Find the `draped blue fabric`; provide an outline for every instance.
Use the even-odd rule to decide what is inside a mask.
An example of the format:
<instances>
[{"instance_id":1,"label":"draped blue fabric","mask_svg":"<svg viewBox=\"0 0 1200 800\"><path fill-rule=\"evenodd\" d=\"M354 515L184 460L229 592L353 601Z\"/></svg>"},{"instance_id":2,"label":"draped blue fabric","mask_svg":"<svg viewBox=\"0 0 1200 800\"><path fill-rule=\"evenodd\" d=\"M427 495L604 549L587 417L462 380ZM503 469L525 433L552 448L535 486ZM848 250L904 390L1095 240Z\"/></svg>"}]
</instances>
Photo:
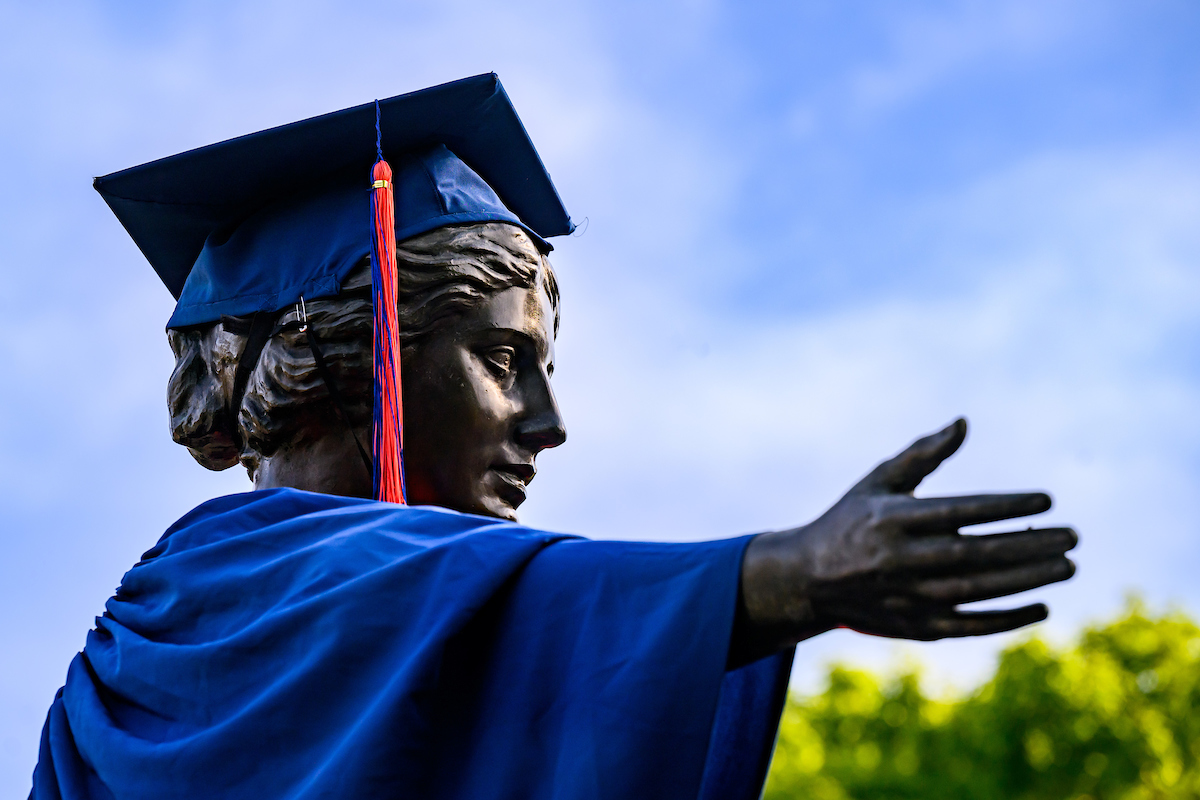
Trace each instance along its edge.
<instances>
[{"instance_id":1,"label":"draped blue fabric","mask_svg":"<svg viewBox=\"0 0 1200 800\"><path fill-rule=\"evenodd\" d=\"M749 798L757 796L776 728L789 657L774 658L728 673L725 664L745 538L687 545L599 542L543 532L483 517L281 489L225 497L205 503L178 521L126 576L74 662L47 718L31 798L525 798Z\"/></svg>"}]
</instances>

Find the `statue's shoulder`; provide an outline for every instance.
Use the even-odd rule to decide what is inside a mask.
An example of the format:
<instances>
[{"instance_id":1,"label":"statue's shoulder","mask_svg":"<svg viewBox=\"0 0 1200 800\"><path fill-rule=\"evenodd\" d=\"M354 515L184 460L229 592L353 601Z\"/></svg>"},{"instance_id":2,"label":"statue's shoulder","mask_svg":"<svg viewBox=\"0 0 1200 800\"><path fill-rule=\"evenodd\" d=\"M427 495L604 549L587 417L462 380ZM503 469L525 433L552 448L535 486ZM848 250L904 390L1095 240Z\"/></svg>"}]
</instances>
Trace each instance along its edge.
<instances>
[{"instance_id":1,"label":"statue's shoulder","mask_svg":"<svg viewBox=\"0 0 1200 800\"><path fill-rule=\"evenodd\" d=\"M409 506L287 488L276 488L222 496L202 503L173 524L143 560L211 547L248 547L280 549L371 547L368 541L383 538L403 546L428 547L469 537L493 540L553 540L565 537L498 519L459 512L436 506Z\"/></svg>"}]
</instances>

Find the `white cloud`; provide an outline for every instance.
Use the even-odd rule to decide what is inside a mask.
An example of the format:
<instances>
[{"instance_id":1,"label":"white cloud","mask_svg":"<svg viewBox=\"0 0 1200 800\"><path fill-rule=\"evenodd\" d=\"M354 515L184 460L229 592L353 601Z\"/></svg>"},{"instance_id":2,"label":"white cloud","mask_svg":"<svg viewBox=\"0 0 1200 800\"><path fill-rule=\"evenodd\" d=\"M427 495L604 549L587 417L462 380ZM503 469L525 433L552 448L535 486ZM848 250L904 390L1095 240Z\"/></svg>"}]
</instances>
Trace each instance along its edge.
<instances>
[{"instance_id":1,"label":"white cloud","mask_svg":"<svg viewBox=\"0 0 1200 800\"><path fill-rule=\"evenodd\" d=\"M1078 3L1048 4L1023 0L1001 4L965 3L942 5L935 12L891 9L878 59L855 70L848 80L852 107L857 113L870 117L896 108L984 64L994 69L996 63L1017 62L1062 45L1067 37L1078 38L1082 28L1093 27L1105 15L1103 9L1092 7L1083 10Z\"/></svg>"}]
</instances>

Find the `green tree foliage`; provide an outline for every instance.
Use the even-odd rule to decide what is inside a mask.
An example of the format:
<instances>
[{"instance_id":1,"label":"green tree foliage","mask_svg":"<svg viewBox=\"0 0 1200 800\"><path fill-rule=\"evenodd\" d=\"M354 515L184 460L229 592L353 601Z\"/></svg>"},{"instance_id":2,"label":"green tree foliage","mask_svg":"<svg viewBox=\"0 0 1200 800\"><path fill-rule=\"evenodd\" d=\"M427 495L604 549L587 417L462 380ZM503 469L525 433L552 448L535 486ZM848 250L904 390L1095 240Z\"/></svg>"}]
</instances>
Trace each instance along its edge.
<instances>
[{"instance_id":1,"label":"green tree foliage","mask_svg":"<svg viewBox=\"0 0 1200 800\"><path fill-rule=\"evenodd\" d=\"M786 707L765 800L892 800L926 798L977 800L1135 800L1200 798L1200 628L1182 612L1151 615L1141 602L1133 599L1120 618L1109 624L1086 629L1074 646L1059 651L1034 637L1003 652L994 677L967 698L941 701L923 695L916 670L882 682L869 673L841 667L832 668L825 693L811 698L793 697Z\"/></svg>"}]
</instances>

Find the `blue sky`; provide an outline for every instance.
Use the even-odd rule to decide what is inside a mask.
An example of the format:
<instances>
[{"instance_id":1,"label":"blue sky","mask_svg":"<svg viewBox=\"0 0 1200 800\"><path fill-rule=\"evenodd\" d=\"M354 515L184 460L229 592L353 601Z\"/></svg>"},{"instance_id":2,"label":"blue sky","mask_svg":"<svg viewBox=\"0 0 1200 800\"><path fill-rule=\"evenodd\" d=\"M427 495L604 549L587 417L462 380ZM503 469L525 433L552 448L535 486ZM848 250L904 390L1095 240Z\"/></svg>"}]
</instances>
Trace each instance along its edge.
<instances>
[{"instance_id":1,"label":"blue sky","mask_svg":"<svg viewBox=\"0 0 1200 800\"><path fill-rule=\"evenodd\" d=\"M330 2L22 3L0 0L0 320L0 600L6 613L6 645L0 649L0 792L26 792L44 712L93 619L122 574L172 521L203 499L249 487L238 471L207 473L168 438L164 395L172 360L162 331L171 299L89 184L91 177L242 133L480 72L499 72L582 232L559 243L555 258L565 298L556 383L571 435L567 446L543 456L523 521L604 538L701 539L793 525L814 517L877 460L962 413L974 426L963 452L928 482L927 492L1046 488L1058 499L1046 521L1076 524L1083 535L1076 580L1035 594L1053 607L1046 634L1059 637L1117 609L1128 590L1200 612L1200 542L1194 510L1200 458L1200 7L1192 2L870 2L336 3ZM903 658L923 660L935 684L971 686L1010 637L908 646L840 632L801 646L794 685L811 689L830 658L882 667Z\"/></svg>"}]
</instances>

